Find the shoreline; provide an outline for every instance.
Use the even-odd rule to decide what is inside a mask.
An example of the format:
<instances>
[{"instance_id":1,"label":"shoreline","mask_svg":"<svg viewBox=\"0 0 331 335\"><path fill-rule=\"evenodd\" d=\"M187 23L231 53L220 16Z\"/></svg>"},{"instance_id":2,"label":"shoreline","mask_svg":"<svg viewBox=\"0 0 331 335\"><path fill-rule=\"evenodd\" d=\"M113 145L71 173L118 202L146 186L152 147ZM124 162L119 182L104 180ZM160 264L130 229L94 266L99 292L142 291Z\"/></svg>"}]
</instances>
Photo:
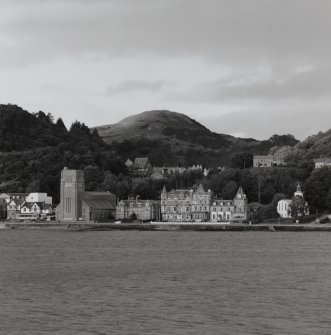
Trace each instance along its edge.
<instances>
[{"instance_id":1,"label":"shoreline","mask_svg":"<svg viewBox=\"0 0 331 335\"><path fill-rule=\"evenodd\" d=\"M309 224L254 224L250 225L244 224L224 224L202 223L178 223L174 222L150 223L125 223L118 224L112 223L84 223L80 222L48 223L21 223L5 222L0 224L0 229L37 230L49 230L72 231L108 231L121 230L126 231L130 230L137 231L267 231L271 232L286 231L306 232L319 231L331 231L331 223L321 224L307 223Z\"/></svg>"}]
</instances>

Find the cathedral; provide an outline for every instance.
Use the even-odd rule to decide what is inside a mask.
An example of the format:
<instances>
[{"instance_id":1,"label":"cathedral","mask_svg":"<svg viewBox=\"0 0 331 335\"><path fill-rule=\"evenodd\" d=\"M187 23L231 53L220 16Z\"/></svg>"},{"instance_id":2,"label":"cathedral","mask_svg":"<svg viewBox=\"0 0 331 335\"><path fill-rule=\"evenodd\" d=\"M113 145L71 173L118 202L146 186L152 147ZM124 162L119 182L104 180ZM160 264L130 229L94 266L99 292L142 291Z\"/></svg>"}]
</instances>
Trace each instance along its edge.
<instances>
[{"instance_id":1,"label":"cathedral","mask_svg":"<svg viewBox=\"0 0 331 335\"><path fill-rule=\"evenodd\" d=\"M61 173L60 196L60 203L56 209L56 220L62 222L72 222L77 221L92 222L105 221L114 218L116 207L116 196L109 192L85 192L84 173L82 170L70 170L65 167Z\"/></svg>"}]
</instances>

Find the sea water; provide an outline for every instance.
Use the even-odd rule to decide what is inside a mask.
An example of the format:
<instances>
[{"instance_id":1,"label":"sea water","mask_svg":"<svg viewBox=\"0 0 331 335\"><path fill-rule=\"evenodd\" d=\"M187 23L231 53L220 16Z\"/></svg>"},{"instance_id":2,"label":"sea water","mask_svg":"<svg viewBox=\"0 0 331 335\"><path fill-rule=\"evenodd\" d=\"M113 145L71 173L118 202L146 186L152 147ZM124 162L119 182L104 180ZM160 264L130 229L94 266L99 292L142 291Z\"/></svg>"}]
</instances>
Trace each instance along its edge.
<instances>
[{"instance_id":1,"label":"sea water","mask_svg":"<svg viewBox=\"0 0 331 335\"><path fill-rule=\"evenodd\" d=\"M331 334L331 233L305 232L155 232L122 231L86 232L20 230L0 230L0 334L22 334L27 335L50 334L256 334L304 334L315 335Z\"/></svg>"}]
</instances>

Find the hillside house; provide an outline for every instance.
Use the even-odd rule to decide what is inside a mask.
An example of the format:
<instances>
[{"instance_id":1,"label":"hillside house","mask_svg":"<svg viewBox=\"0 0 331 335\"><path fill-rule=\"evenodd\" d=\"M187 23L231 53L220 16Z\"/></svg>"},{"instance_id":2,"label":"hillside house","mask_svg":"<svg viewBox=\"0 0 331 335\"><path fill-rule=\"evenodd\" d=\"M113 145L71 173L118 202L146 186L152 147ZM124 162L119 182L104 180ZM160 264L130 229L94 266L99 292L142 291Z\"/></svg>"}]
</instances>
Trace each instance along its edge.
<instances>
[{"instance_id":1,"label":"hillside house","mask_svg":"<svg viewBox=\"0 0 331 335\"><path fill-rule=\"evenodd\" d=\"M125 164L127 166L128 170L133 182L138 182L142 179L150 177L154 173L153 168L149 158L145 157L141 157L143 158L135 158L134 162L132 162L128 159Z\"/></svg>"},{"instance_id":2,"label":"hillside house","mask_svg":"<svg viewBox=\"0 0 331 335\"><path fill-rule=\"evenodd\" d=\"M253 166L254 168L263 167L270 167L285 166L286 164L284 160L279 158L280 157L277 158L273 155L254 155L253 158Z\"/></svg>"},{"instance_id":3,"label":"hillside house","mask_svg":"<svg viewBox=\"0 0 331 335\"><path fill-rule=\"evenodd\" d=\"M253 167L270 167L274 166L274 156L272 155L254 155L253 158Z\"/></svg>"},{"instance_id":4,"label":"hillside house","mask_svg":"<svg viewBox=\"0 0 331 335\"><path fill-rule=\"evenodd\" d=\"M331 158L316 158L318 159L314 159L315 167L315 169L317 169L321 168L325 166L330 167L331 165Z\"/></svg>"}]
</instances>

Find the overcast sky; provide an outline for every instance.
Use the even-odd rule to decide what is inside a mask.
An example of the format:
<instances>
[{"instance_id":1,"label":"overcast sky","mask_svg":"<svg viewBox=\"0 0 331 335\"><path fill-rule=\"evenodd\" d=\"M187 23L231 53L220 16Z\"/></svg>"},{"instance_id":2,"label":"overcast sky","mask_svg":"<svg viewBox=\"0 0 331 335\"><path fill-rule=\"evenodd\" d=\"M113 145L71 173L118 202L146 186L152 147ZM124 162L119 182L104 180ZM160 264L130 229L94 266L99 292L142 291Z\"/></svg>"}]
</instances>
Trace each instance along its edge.
<instances>
[{"instance_id":1,"label":"overcast sky","mask_svg":"<svg viewBox=\"0 0 331 335\"><path fill-rule=\"evenodd\" d=\"M329 129L331 121L331 0L83 0L0 0L0 103L16 104L31 112L42 110L63 118L68 127L76 119L92 126L114 123L129 115L152 109L165 109L187 114L216 132L265 139L276 133L281 134L290 133L301 139L317 132Z\"/></svg>"}]
</instances>

